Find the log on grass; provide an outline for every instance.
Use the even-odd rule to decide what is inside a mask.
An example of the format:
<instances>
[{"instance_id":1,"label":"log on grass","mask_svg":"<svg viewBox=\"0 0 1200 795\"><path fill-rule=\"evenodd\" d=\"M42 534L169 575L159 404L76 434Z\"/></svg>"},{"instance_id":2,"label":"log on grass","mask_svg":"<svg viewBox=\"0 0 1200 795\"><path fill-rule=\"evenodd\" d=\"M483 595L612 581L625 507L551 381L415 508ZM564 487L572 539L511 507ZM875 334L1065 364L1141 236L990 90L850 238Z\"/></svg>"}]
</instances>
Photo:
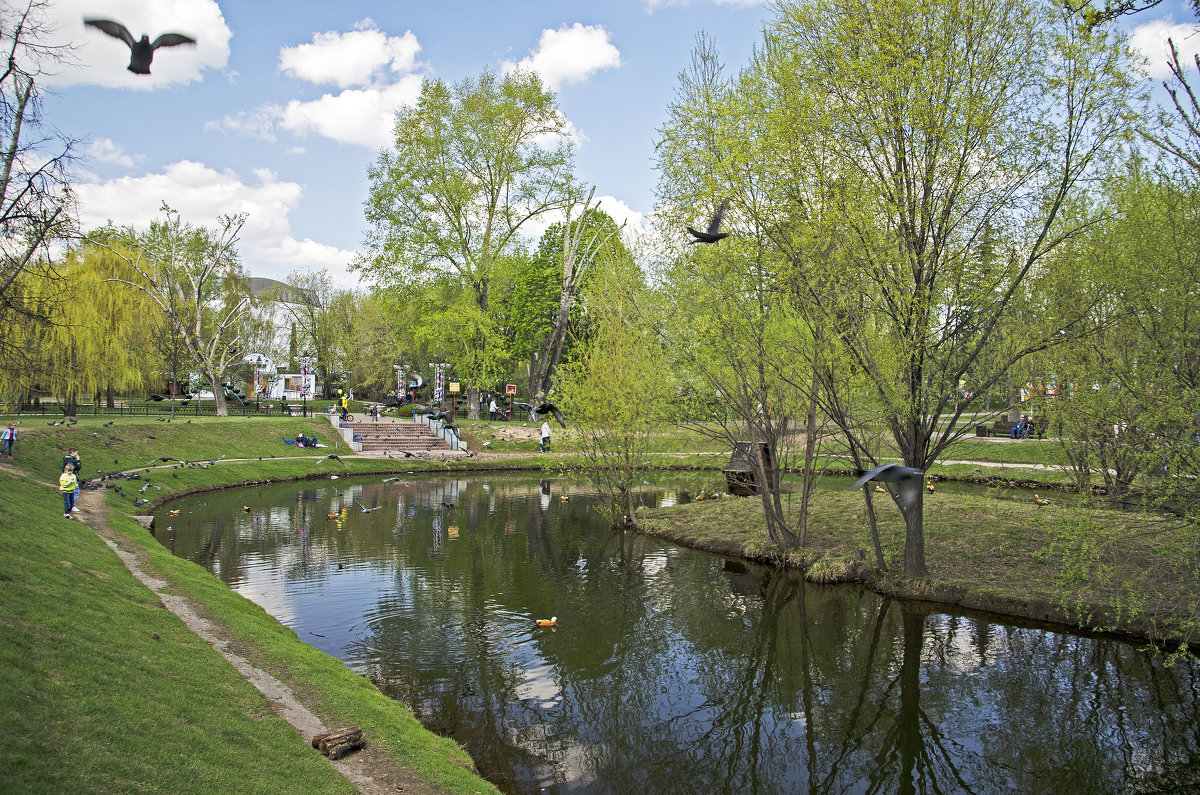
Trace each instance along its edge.
<instances>
[{"instance_id":1,"label":"log on grass","mask_svg":"<svg viewBox=\"0 0 1200 795\"><path fill-rule=\"evenodd\" d=\"M338 758L353 749L363 747L365 743L362 730L357 727L349 727L330 732L314 735L311 742L312 747L317 749L334 759ZM332 755L335 749L339 751L337 756Z\"/></svg>"}]
</instances>

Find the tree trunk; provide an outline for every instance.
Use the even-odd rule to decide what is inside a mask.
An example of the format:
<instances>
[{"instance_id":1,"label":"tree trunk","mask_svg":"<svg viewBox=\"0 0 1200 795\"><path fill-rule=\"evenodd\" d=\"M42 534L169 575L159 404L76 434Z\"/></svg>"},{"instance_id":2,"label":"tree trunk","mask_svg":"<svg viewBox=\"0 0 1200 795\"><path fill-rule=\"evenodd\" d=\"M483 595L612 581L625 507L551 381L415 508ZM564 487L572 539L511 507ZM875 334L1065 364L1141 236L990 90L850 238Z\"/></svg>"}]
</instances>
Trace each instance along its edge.
<instances>
[{"instance_id":1,"label":"tree trunk","mask_svg":"<svg viewBox=\"0 0 1200 795\"><path fill-rule=\"evenodd\" d=\"M923 578L927 576L924 548L923 517L923 507L924 489L908 508L903 510L906 527L906 537L904 555L904 575L909 578Z\"/></svg>"},{"instance_id":2,"label":"tree trunk","mask_svg":"<svg viewBox=\"0 0 1200 795\"><path fill-rule=\"evenodd\" d=\"M211 374L210 380L215 402L215 412L217 416L228 416L228 412L224 394L224 387L221 385L217 376Z\"/></svg>"},{"instance_id":3,"label":"tree trunk","mask_svg":"<svg viewBox=\"0 0 1200 795\"><path fill-rule=\"evenodd\" d=\"M887 571L886 564L880 541L877 524L877 518L874 510L872 497L870 491L870 481L862 487L866 506L867 516L878 567L880 571Z\"/></svg>"},{"instance_id":4,"label":"tree trunk","mask_svg":"<svg viewBox=\"0 0 1200 795\"><path fill-rule=\"evenodd\" d=\"M802 547L806 545L807 524L810 498L814 489L815 477L813 470L813 464L815 457L816 434L817 392L819 387L818 374L814 366L812 377L808 407L805 425L805 444L800 513L797 524L798 545Z\"/></svg>"},{"instance_id":5,"label":"tree trunk","mask_svg":"<svg viewBox=\"0 0 1200 795\"><path fill-rule=\"evenodd\" d=\"M468 386L465 393L467 404L467 418L471 420L480 420L479 394L479 390L473 386ZM456 395L450 395L451 400L455 399Z\"/></svg>"}]
</instances>

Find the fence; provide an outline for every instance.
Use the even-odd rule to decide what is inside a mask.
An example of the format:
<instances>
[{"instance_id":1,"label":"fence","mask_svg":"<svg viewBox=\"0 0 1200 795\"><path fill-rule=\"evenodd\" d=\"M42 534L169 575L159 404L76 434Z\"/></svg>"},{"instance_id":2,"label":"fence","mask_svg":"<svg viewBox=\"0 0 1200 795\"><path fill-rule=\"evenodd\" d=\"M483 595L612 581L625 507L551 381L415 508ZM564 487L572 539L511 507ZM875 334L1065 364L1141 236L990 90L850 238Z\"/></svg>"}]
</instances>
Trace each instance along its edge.
<instances>
[{"instance_id":1,"label":"fence","mask_svg":"<svg viewBox=\"0 0 1200 795\"><path fill-rule=\"evenodd\" d=\"M309 402L282 405L278 403L237 405L226 403L228 416L295 417L309 417L322 414L323 410ZM157 417L170 416L172 412L170 404L154 402L143 404L122 405L111 408L92 404L76 406L74 416L148 416ZM33 416L64 417L64 412L58 403L42 403L36 406L17 407L13 406L0 406L0 414L15 416ZM175 405L174 416L217 416L215 406L212 402L195 402L185 406Z\"/></svg>"}]
</instances>

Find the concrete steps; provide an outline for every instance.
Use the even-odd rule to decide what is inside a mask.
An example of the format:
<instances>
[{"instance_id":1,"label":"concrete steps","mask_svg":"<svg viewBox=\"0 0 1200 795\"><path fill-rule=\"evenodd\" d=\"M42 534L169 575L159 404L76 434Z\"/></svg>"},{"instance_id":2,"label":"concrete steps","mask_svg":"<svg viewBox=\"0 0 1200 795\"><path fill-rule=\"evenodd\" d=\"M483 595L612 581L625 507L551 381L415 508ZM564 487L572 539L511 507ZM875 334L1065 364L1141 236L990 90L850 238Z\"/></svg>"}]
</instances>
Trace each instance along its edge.
<instances>
[{"instance_id":1,"label":"concrete steps","mask_svg":"<svg viewBox=\"0 0 1200 795\"><path fill-rule=\"evenodd\" d=\"M359 441L363 452L388 450L393 451L425 452L450 449L450 445L431 431L426 425L412 422L357 420L351 424L351 429Z\"/></svg>"}]
</instances>

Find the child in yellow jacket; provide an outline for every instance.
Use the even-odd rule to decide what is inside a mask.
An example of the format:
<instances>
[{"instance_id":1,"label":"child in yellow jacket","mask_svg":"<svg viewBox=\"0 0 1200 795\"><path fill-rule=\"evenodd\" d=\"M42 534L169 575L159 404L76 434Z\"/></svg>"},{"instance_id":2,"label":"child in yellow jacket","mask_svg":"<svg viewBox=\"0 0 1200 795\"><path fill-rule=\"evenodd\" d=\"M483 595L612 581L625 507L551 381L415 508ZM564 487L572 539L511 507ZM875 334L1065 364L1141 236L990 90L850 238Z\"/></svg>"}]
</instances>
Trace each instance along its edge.
<instances>
[{"instance_id":1,"label":"child in yellow jacket","mask_svg":"<svg viewBox=\"0 0 1200 795\"><path fill-rule=\"evenodd\" d=\"M59 480L59 487L63 497L64 503L64 518L71 519L71 511L74 506L76 489L78 485L78 481L72 464L65 464Z\"/></svg>"}]
</instances>

